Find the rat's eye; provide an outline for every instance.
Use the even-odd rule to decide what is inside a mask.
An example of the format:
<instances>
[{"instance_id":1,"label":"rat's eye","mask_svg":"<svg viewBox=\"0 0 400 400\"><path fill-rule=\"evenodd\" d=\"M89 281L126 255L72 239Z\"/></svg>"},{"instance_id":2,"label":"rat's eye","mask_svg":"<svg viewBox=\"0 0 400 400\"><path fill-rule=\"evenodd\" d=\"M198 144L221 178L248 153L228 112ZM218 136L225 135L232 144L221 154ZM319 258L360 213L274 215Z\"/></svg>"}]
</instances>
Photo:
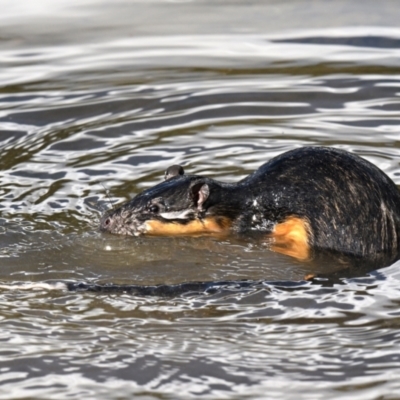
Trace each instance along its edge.
<instances>
[{"instance_id":1,"label":"rat's eye","mask_svg":"<svg viewBox=\"0 0 400 400\"><path fill-rule=\"evenodd\" d=\"M148 208L151 213L158 213L160 209L160 207L158 205L154 204L152 205L150 205L149 208Z\"/></svg>"},{"instance_id":2,"label":"rat's eye","mask_svg":"<svg viewBox=\"0 0 400 400\"><path fill-rule=\"evenodd\" d=\"M166 207L165 206L164 201L162 198L158 198L156 199L152 199L147 205L147 212L154 214L157 214L164 211Z\"/></svg>"}]
</instances>

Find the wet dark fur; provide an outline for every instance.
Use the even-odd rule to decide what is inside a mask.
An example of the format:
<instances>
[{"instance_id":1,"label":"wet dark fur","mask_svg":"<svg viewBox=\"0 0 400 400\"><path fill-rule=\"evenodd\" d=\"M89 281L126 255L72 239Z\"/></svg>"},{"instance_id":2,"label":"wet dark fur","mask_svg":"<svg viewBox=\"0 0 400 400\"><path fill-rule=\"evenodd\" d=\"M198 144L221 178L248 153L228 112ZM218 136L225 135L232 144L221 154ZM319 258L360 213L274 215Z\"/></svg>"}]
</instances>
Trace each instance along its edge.
<instances>
[{"instance_id":1,"label":"wet dark fur","mask_svg":"<svg viewBox=\"0 0 400 400\"><path fill-rule=\"evenodd\" d=\"M139 194L135 198L103 216L100 229L112 233L138 235L144 233L143 224L147 221L152 220L183 225L197 219L214 218L217 222L226 219L231 221L231 231L245 235L255 233L267 234L273 231L275 226L289 217L295 216L307 221L309 228L308 242L311 248L333 251L360 257L378 258L384 255L388 263L398 259L400 230L400 197L397 187L382 171L372 164L355 155L338 149L318 147L306 147L287 152L272 159L246 178L233 185L194 175L177 175ZM164 220L159 213L189 210L185 218ZM209 191L204 202L198 202L205 184Z\"/></svg>"}]
</instances>

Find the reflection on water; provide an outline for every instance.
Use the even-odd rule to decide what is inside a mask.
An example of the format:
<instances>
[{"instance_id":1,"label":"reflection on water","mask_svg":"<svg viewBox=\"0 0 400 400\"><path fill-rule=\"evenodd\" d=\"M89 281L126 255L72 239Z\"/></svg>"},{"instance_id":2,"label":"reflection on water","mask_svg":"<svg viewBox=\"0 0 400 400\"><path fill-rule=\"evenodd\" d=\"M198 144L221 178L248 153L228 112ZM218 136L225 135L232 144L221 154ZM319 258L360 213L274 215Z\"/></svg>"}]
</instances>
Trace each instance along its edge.
<instances>
[{"instance_id":1,"label":"reflection on water","mask_svg":"<svg viewBox=\"0 0 400 400\"><path fill-rule=\"evenodd\" d=\"M97 230L100 213L161 181L166 167L181 163L188 172L228 181L239 180L279 153L304 145L335 146L359 154L380 167L399 185L399 50L400 32L397 28L297 30L264 35L257 17L251 35L237 29L225 35L194 28L190 35L181 24L172 35L163 35L159 26L146 35L144 23L137 28L141 35L125 35L127 15L121 21L121 28L100 40L78 40L79 35L64 19L58 35L68 25L71 29L64 46L56 45L37 27L38 35L26 36L29 23L16 36L11 13L6 32L0 39L3 66L0 71L0 324L1 398L171 398L266 398L325 398L351 397L355 399L392 398L399 389L399 347L398 320L400 276L398 263L380 270L364 263L349 269L332 256L304 264L272 252L254 240L199 238L123 238L100 234ZM82 282L89 285L137 285L151 292L67 290L65 285ZM99 13L104 11L97 2L87 2L81 7ZM198 1L184 5L198 10L201 21L206 13ZM329 280L304 281L308 274L329 275ZM89 21L82 38L92 38L95 21ZM228 7L238 21L241 7L231 3ZM284 14L287 4L269 9ZM255 12L263 8L255 2ZM146 6L136 1L139 10Z\"/></svg>"}]
</instances>

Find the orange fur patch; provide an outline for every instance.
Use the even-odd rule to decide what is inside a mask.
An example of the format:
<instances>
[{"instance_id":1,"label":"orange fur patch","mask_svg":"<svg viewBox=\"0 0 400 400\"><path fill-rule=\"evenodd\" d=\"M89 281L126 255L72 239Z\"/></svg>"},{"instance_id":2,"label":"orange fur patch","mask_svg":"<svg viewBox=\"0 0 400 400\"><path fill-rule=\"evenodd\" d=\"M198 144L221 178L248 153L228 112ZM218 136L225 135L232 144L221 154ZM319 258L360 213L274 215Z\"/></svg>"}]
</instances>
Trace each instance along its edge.
<instances>
[{"instance_id":1,"label":"orange fur patch","mask_svg":"<svg viewBox=\"0 0 400 400\"><path fill-rule=\"evenodd\" d=\"M304 219L297 217L290 217L283 222L278 224L277 224L271 236L273 239L272 250L301 260L305 260L309 258L310 253L309 238L310 227L308 222Z\"/></svg>"},{"instance_id":2,"label":"orange fur patch","mask_svg":"<svg viewBox=\"0 0 400 400\"><path fill-rule=\"evenodd\" d=\"M304 280L309 281L310 281L316 277L318 275L311 273L309 274L307 274L304 278Z\"/></svg>"},{"instance_id":3,"label":"orange fur patch","mask_svg":"<svg viewBox=\"0 0 400 400\"><path fill-rule=\"evenodd\" d=\"M221 233L228 231L231 225L231 221L226 218L221 218L209 217L202 220L194 220L186 224L182 224L178 222L167 222L156 220L150 220L145 223L146 227L146 233L152 235L168 235L172 236L177 235L187 235Z\"/></svg>"}]
</instances>

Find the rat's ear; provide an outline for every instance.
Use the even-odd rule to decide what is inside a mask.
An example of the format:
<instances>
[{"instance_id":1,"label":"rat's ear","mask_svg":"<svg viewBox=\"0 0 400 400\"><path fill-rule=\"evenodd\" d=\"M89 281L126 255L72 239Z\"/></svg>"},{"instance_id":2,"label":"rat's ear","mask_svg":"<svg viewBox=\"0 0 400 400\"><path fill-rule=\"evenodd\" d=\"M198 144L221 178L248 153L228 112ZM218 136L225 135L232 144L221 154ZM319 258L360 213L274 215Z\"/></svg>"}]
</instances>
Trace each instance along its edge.
<instances>
[{"instance_id":1,"label":"rat's ear","mask_svg":"<svg viewBox=\"0 0 400 400\"><path fill-rule=\"evenodd\" d=\"M165 180L168 180L176 176L180 175L184 175L184 170L182 166L178 165L171 165L165 172Z\"/></svg>"},{"instance_id":2,"label":"rat's ear","mask_svg":"<svg viewBox=\"0 0 400 400\"><path fill-rule=\"evenodd\" d=\"M191 192L192 198L194 202L197 207L197 209L201 211L203 208L202 206L209 196L210 192L210 188L209 188L208 184L207 184L203 182L199 182L199 183L194 184L191 189Z\"/></svg>"}]
</instances>

